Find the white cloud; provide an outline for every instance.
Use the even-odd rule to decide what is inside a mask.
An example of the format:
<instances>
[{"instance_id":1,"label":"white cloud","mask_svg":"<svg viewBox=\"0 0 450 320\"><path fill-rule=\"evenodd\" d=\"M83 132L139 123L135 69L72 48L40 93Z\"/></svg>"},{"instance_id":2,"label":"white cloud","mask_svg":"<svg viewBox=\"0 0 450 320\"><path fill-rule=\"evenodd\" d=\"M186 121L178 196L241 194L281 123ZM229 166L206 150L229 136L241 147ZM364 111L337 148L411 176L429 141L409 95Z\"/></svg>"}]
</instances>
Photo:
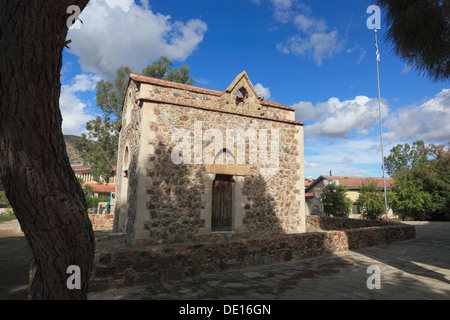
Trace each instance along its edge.
<instances>
[{"instance_id":1,"label":"white cloud","mask_svg":"<svg viewBox=\"0 0 450 320\"><path fill-rule=\"evenodd\" d=\"M90 74L79 74L73 78L71 86L67 85L63 86L63 90L64 89L68 92L72 93L79 92L91 91L96 89L96 83L102 79L99 76Z\"/></svg>"},{"instance_id":2,"label":"white cloud","mask_svg":"<svg viewBox=\"0 0 450 320\"><path fill-rule=\"evenodd\" d=\"M297 56L308 55L313 57L319 67L324 59L332 57L344 49L343 41L339 37L338 30L328 31L328 26L326 22L323 18L314 17L311 13L309 8L303 6L302 11L305 13L298 13L293 17L292 22L300 33L289 37L286 41L277 44L277 49L283 53L288 54L292 54Z\"/></svg>"},{"instance_id":3,"label":"white cloud","mask_svg":"<svg viewBox=\"0 0 450 320\"><path fill-rule=\"evenodd\" d=\"M82 13L80 17L83 22L79 29L74 29L69 31L68 39L72 40L69 52L79 56L79 61L84 72L93 72L109 79L113 78L117 69L122 66L129 66L134 72L140 72L146 65L162 56L166 56L171 59L183 62L198 46L202 41L207 29L206 23L197 19L191 19L185 23L180 21L173 21L172 17L152 12L147 1L143 1L142 7L135 4L133 0L97 0L90 2Z\"/></svg>"},{"instance_id":4,"label":"white cloud","mask_svg":"<svg viewBox=\"0 0 450 320\"><path fill-rule=\"evenodd\" d=\"M323 139L313 144L309 143L309 139L306 139L305 144L305 148L309 151L313 151L308 161L320 164L322 163L343 164L350 161L344 161L344 159L352 159L353 163L364 164L372 164L381 162L381 157L380 146L378 138L367 137L362 139L349 139L333 140L331 143L329 139Z\"/></svg>"},{"instance_id":5,"label":"white cloud","mask_svg":"<svg viewBox=\"0 0 450 320\"><path fill-rule=\"evenodd\" d=\"M269 100L271 96L270 89L263 86L262 85L261 83L257 83L255 86L256 91L261 95L264 99Z\"/></svg>"},{"instance_id":6,"label":"white cloud","mask_svg":"<svg viewBox=\"0 0 450 320\"><path fill-rule=\"evenodd\" d=\"M409 64L405 64L401 72L402 74L407 73L412 70L412 68Z\"/></svg>"},{"instance_id":7,"label":"white cloud","mask_svg":"<svg viewBox=\"0 0 450 320\"><path fill-rule=\"evenodd\" d=\"M94 117L86 112L87 104L81 101L75 94L88 91L94 91L96 87L96 83L100 80L100 77L95 75L81 74L75 77L70 85L62 85L60 99L60 107L63 119L62 128L64 134L69 135L80 135L84 130L83 128L86 122L93 119Z\"/></svg>"},{"instance_id":8,"label":"white cloud","mask_svg":"<svg viewBox=\"0 0 450 320\"><path fill-rule=\"evenodd\" d=\"M356 132L360 135L368 135L369 133L370 132L366 129L362 129Z\"/></svg>"},{"instance_id":9,"label":"white cloud","mask_svg":"<svg viewBox=\"0 0 450 320\"><path fill-rule=\"evenodd\" d=\"M125 12L129 11L130 7L134 4L134 0L105 0L105 3L111 8L115 8L117 7L121 9Z\"/></svg>"},{"instance_id":10,"label":"white cloud","mask_svg":"<svg viewBox=\"0 0 450 320\"><path fill-rule=\"evenodd\" d=\"M345 157L344 157L342 161L342 164L350 164L354 162L351 158Z\"/></svg>"},{"instance_id":11,"label":"white cloud","mask_svg":"<svg viewBox=\"0 0 450 320\"><path fill-rule=\"evenodd\" d=\"M320 166L320 164L316 163L310 163L306 161L305 160L304 164L306 168L319 168Z\"/></svg>"},{"instance_id":12,"label":"white cloud","mask_svg":"<svg viewBox=\"0 0 450 320\"><path fill-rule=\"evenodd\" d=\"M360 46L356 44L351 48L346 50L347 53L352 53L354 51L359 51L360 53L359 58L357 62L358 63L360 63L365 57L367 52L366 52L365 48L361 47Z\"/></svg>"},{"instance_id":13,"label":"white cloud","mask_svg":"<svg viewBox=\"0 0 450 320\"><path fill-rule=\"evenodd\" d=\"M324 59L333 57L337 53L341 52L343 48L343 44L339 41L337 31L333 31L328 33L315 33L309 37L302 37L298 35L290 37L286 42L277 44L277 49L283 53L288 54L293 54L297 56L308 54L315 60L318 66L321 66Z\"/></svg>"},{"instance_id":14,"label":"white cloud","mask_svg":"<svg viewBox=\"0 0 450 320\"><path fill-rule=\"evenodd\" d=\"M296 119L303 122L308 121L313 122L312 124L305 126L305 136L327 137L336 138L344 138L353 133L353 130L357 130L357 134L364 135L368 133L367 128L372 127L379 118L378 99L371 99L365 96L358 96L353 99L342 101L336 98L330 98L328 101L314 105L310 102L300 102L293 105L296 110ZM382 102L382 118L386 117L388 113L388 106Z\"/></svg>"},{"instance_id":15,"label":"white cloud","mask_svg":"<svg viewBox=\"0 0 450 320\"><path fill-rule=\"evenodd\" d=\"M381 162L381 158L380 145L376 138L367 137L362 139L351 139L333 140L331 143L329 139L324 139L318 140L313 143L310 139L305 139L305 176L311 175L315 177L326 174L331 170L333 175L356 176L365 176L382 177ZM316 164L312 167L310 164Z\"/></svg>"},{"instance_id":16,"label":"white cloud","mask_svg":"<svg viewBox=\"0 0 450 320\"><path fill-rule=\"evenodd\" d=\"M426 101L419 105L414 105L408 106L398 109L385 121L384 125L387 129L385 137L391 140L399 141L406 140L423 140L433 142L447 142L450 138L450 89L444 89L433 98Z\"/></svg>"},{"instance_id":17,"label":"white cloud","mask_svg":"<svg viewBox=\"0 0 450 320\"><path fill-rule=\"evenodd\" d=\"M299 30L307 34L312 34L320 32L325 32L327 28L327 24L325 20L321 18L316 18L302 14L299 14L294 17L294 23Z\"/></svg>"},{"instance_id":18,"label":"white cloud","mask_svg":"<svg viewBox=\"0 0 450 320\"><path fill-rule=\"evenodd\" d=\"M330 169L334 175L365 176L382 177L381 162L381 147L378 129L379 129L378 99L373 99L363 96L358 96L353 99L342 101L336 98L332 98L325 102L316 104L302 101L292 106L296 109L296 119L305 122L305 174L316 177L322 174L327 174ZM427 143L446 143L450 136L450 87L419 104L404 107L388 113L389 109L385 102L382 103L384 150L384 155L388 154L390 149L397 144L409 141L423 140Z\"/></svg>"},{"instance_id":19,"label":"white cloud","mask_svg":"<svg viewBox=\"0 0 450 320\"><path fill-rule=\"evenodd\" d=\"M295 0L270 0L272 4L274 7L274 15L277 20L281 22L286 23L291 19L292 15L292 11L291 9L293 4Z\"/></svg>"}]
</instances>

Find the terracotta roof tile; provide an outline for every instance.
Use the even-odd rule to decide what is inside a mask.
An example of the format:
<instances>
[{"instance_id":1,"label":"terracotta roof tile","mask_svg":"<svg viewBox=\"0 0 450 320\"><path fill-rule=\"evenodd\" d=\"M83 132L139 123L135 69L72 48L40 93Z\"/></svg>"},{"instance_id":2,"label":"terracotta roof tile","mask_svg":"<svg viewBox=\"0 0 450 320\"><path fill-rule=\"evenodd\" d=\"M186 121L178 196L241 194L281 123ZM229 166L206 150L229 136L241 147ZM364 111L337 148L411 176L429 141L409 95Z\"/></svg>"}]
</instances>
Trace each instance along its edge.
<instances>
[{"instance_id":1,"label":"terracotta roof tile","mask_svg":"<svg viewBox=\"0 0 450 320\"><path fill-rule=\"evenodd\" d=\"M106 193L115 192L116 184L111 184L113 183L107 184L102 184L90 183L86 183L82 185L84 186L88 185L92 187L93 187L93 192L96 193Z\"/></svg>"},{"instance_id":2,"label":"terracotta roof tile","mask_svg":"<svg viewBox=\"0 0 450 320\"><path fill-rule=\"evenodd\" d=\"M329 180L338 180L340 185L351 188L359 188L363 183L367 183L372 181L375 180L378 188L383 188L384 186L383 182L383 178L361 177L335 176L323 175L321 176ZM391 189L394 185L394 179L392 178L386 178L386 187Z\"/></svg>"},{"instance_id":3,"label":"terracotta roof tile","mask_svg":"<svg viewBox=\"0 0 450 320\"><path fill-rule=\"evenodd\" d=\"M199 93L211 95L216 96L220 96L222 93L222 91L215 90L184 84L174 82L135 74L130 74L130 79L139 82L161 86L166 87L179 89ZM260 103L266 106L278 108L287 110L291 111L295 111L295 109L291 107L275 102L267 101L265 100Z\"/></svg>"}]
</instances>

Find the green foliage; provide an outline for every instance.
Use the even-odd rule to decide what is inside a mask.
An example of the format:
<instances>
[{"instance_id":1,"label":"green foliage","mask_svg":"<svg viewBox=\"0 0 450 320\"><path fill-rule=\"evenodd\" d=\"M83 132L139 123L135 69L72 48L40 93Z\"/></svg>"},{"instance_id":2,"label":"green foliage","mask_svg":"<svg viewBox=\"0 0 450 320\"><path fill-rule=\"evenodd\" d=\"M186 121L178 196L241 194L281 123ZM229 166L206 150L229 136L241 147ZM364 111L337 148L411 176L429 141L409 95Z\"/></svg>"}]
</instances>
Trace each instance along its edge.
<instances>
[{"instance_id":1,"label":"green foliage","mask_svg":"<svg viewBox=\"0 0 450 320\"><path fill-rule=\"evenodd\" d=\"M392 148L388 157L385 157L385 166L387 174L391 176L395 175L395 173L405 169L409 169L423 165L427 160L427 155L423 152L425 147L424 142L420 140L415 142L411 146L407 143L403 145L400 144Z\"/></svg>"},{"instance_id":2,"label":"green foliage","mask_svg":"<svg viewBox=\"0 0 450 320\"><path fill-rule=\"evenodd\" d=\"M421 73L428 76L432 81L447 80L450 75L450 25L448 1L428 0L378 0L378 4L383 7L385 13L386 11L385 19L388 29L386 36L389 41L394 44L394 53Z\"/></svg>"},{"instance_id":3,"label":"green foliage","mask_svg":"<svg viewBox=\"0 0 450 320\"><path fill-rule=\"evenodd\" d=\"M367 219L376 220L380 218L385 213L385 209L384 192L378 188L375 181L370 181L362 184L357 202L363 209L362 212L363 217Z\"/></svg>"},{"instance_id":4,"label":"green foliage","mask_svg":"<svg viewBox=\"0 0 450 320\"><path fill-rule=\"evenodd\" d=\"M83 134L75 141L74 146L81 154L85 164L91 165L91 173L95 181L100 182L100 176L106 180L110 177L114 175L114 167L117 161L117 151L119 136L119 129L122 122L122 108L131 70L129 67L121 67L116 72L116 78L111 81L100 80L97 84L97 105L103 111L103 115L86 123L87 134ZM166 57L162 57L142 70L142 74L148 76L186 84L193 84L194 80L189 74L190 68L186 65L179 68L173 68L173 62Z\"/></svg>"},{"instance_id":5,"label":"green foliage","mask_svg":"<svg viewBox=\"0 0 450 320\"><path fill-rule=\"evenodd\" d=\"M17 219L13 212L12 213L12 209L11 212L6 213L8 214L0 215L0 223L5 222L12 221Z\"/></svg>"},{"instance_id":6,"label":"green foliage","mask_svg":"<svg viewBox=\"0 0 450 320\"><path fill-rule=\"evenodd\" d=\"M0 208L10 208L11 206L7 198L6 197L6 196L4 191L0 191Z\"/></svg>"},{"instance_id":7,"label":"green foliage","mask_svg":"<svg viewBox=\"0 0 450 320\"><path fill-rule=\"evenodd\" d=\"M194 79L189 75L190 67L186 65L180 67L180 69L176 68L172 68L173 62L166 57L162 56L159 60L155 62L143 69L142 75L175 82L191 85L194 83Z\"/></svg>"},{"instance_id":8,"label":"green foliage","mask_svg":"<svg viewBox=\"0 0 450 320\"><path fill-rule=\"evenodd\" d=\"M327 215L331 215L336 216L343 217L347 217L352 207L352 201L348 198L347 198L345 194L346 190L343 186L338 185L334 183L330 183L323 189L322 198L322 202L324 206L324 210Z\"/></svg>"},{"instance_id":9,"label":"green foliage","mask_svg":"<svg viewBox=\"0 0 450 320\"><path fill-rule=\"evenodd\" d=\"M7 198L6 197L5 190L4 192L4 187L2 183L1 176L0 177L0 208L6 208L10 207L10 204Z\"/></svg>"},{"instance_id":10,"label":"green foliage","mask_svg":"<svg viewBox=\"0 0 450 320\"><path fill-rule=\"evenodd\" d=\"M400 218L406 220L423 220L444 219L450 215L450 150L442 145L432 145L425 146L422 141L418 141L413 144L414 148L409 148L408 144L402 145L398 145L392 149L388 158L391 164L393 164L390 168L390 175L395 179L395 188L393 194L394 205L398 208L398 213Z\"/></svg>"},{"instance_id":11,"label":"green foliage","mask_svg":"<svg viewBox=\"0 0 450 320\"><path fill-rule=\"evenodd\" d=\"M97 105L103 112L104 116L108 117L108 121L116 121L120 122L122 115L122 107L124 100L124 98L128 83L130 73L133 73L129 67L120 67L116 72L116 76L115 80L111 81L100 80L97 84L96 88L97 90Z\"/></svg>"},{"instance_id":12,"label":"green foliage","mask_svg":"<svg viewBox=\"0 0 450 320\"><path fill-rule=\"evenodd\" d=\"M107 196L94 197L93 194L93 187L89 185L86 185L86 186L82 186L82 190L83 190L87 205L87 208L90 209L92 208L97 209L99 203L102 202L109 202L109 197ZM84 182L81 178L77 178L78 182L82 185L84 184Z\"/></svg>"},{"instance_id":13,"label":"green foliage","mask_svg":"<svg viewBox=\"0 0 450 320\"><path fill-rule=\"evenodd\" d=\"M85 197L90 196L92 196L93 191L93 187L89 185L83 186L84 182L82 178L77 177L77 181L79 182L82 187L83 192Z\"/></svg>"},{"instance_id":14,"label":"green foliage","mask_svg":"<svg viewBox=\"0 0 450 320\"><path fill-rule=\"evenodd\" d=\"M89 209L94 208L92 209L97 210L99 202L109 202L109 197L107 196L100 196L98 197L89 197L85 200L87 200L87 208Z\"/></svg>"},{"instance_id":15,"label":"green foliage","mask_svg":"<svg viewBox=\"0 0 450 320\"><path fill-rule=\"evenodd\" d=\"M117 149L119 134L119 121L113 121L108 117L103 117L97 116L97 118L86 123L87 134L83 133L80 138L76 139L73 146L80 152L84 162L91 165L90 172L94 180L100 183L100 177L103 177L106 181L110 177L114 176L114 167L117 161Z\"/></svg>"},{"instance_id":16,"label":"green foliage","mask_svg":"<svg viewBox=\"0 0 450 320\"><path fill-rule=\"evenodd\" d=\"M393 200L397 208L400 219L405 220L426 220L431 199L430 194L423 189L419 180L415 178L412 172L407 170L402 170L402 172L398 172L395 178L396 187Z\"/></svg>"},{"instance_id":17,"label":"green foliage","mask_svg":"<svg viewBox=\"0 0 450 320\"><path fill-rule=\"evenodd\" d=\"M127 67L121 67L116 72L116 80L110 81L100 80L97 84L97 105L103 111L103 115L91 120L86 123L87 134L83 133L80 138L74 140L74 147L80 152L85 164L91 165L91 173L95 181L101 183L100 176L106 180L114 175L114 167L117 161L117 150L119 135L119 130L122 120L122 107L125 94L131 69Z\"/></svg>"}]
</instances>

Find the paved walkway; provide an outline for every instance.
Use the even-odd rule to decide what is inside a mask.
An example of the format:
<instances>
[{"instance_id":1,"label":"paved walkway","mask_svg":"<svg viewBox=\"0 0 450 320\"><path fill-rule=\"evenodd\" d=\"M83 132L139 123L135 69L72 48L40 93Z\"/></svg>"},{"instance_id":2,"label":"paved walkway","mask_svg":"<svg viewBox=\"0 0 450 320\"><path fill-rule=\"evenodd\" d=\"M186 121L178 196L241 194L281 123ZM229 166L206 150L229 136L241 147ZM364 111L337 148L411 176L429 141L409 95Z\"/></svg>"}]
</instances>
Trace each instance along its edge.
<instances>
[{"instance_id":1,"label":"paved walkway","mask_svg":"<svg viewBox=\"0 0 450 320\"><path fill-rule=\"evenodd\" d=\"M416 239L383 246L366 248L334 255L256 268L244 269L199 277L187 280L168 283L160 283L144 286L139 286L88 294L91 300L113 299L122 300L158 299L163 300L197 300L202 299L243 300L312 299L316 300L327 299L360 299L364 300L375 299L379 300L398 299L416 300L439 299L450 300L450 222L410 222L416 226ZM369 289L367 284L378 284L375 280L376 274L367 273L369 266L376 266L380 272L380 288Z\"/></svg>"}]
</instances>

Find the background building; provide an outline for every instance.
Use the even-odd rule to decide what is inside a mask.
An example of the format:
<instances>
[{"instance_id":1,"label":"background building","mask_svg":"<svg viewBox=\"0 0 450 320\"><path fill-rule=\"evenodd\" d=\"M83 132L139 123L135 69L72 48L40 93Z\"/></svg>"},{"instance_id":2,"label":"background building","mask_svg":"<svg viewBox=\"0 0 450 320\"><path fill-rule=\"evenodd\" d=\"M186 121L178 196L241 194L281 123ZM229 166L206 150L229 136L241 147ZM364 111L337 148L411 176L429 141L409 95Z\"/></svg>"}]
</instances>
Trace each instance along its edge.
<instances>
[{"instance_id":1,"label":"background building","mask_svg":"<svg viewBox=\"0 0 450 320\"><path fill-rule=\"evenodd\" d=\"M324 187L330 183L335 183L346 188L346 195L353 203L352 211L348 214L350 218L361 218L362 208L357 203L361 186L365 183L376 181L376 187L383 190L384 186L383 182L383 178L361 177L333 176L329 175L322 175L312 182L310 180L305 189L306 210L306 214L317 215L325 215L323 206L320 200ZM394 184L394 178L386 178L386 189L393 188ZM388 216L393 217L393 212L390 207L388 211Z\"/></svg>"}]
</instances>

